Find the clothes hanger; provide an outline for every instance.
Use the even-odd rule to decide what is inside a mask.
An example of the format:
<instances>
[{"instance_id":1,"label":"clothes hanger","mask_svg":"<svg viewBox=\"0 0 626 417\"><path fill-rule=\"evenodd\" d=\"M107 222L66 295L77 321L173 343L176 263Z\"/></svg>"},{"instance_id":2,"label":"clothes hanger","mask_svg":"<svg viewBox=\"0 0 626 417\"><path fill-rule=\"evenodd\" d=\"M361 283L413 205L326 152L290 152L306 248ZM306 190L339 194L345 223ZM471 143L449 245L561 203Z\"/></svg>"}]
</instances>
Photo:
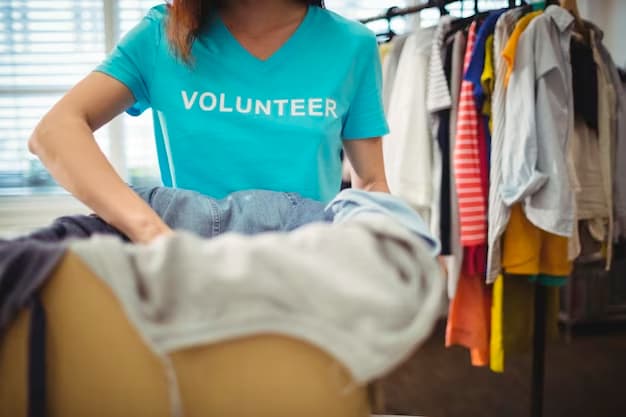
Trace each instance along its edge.
<instances>
[{"instance_id":1,"label":"clothes hanger","mask_svg":"<svg viewBox=\"0 0 626 417\"><path fill-rule=\"evenodd\" d=\"M474 7L475 15L463 18L457 19L452 22L451 27L445 37L446 41L450 39L454 34L460 30L465 28L475 21L479 21L483 19L488 16L491 11L487 10L487 11L480 12L478 5L478 0L474 0Z\"/></svg>"},{"instance_id":2,"label":"clothes hanger","mask_svg":"<svg viewBox=\"0 0 626 417\"><path fill-rule=\"evenodd\" d=\"M490 11L481 12L480 11L474 15L465 18L457 19L452 22L451 28L446 35L445 39L447 41L457 32L462 29L463 29L476 20L481 20L489 15ZM520 6L516 5L517 1L513 0L509 0L509 8L512 9L519 7L523 7L527 8L527 9L531 7L527 0L520 0ZM475 10L477 10L478 6L477 2L475 2Z\"/></svg>"},{"instance_id":3,"label":"clothes hanger","mask_svg":"<svg viewBox=\"0 0 626 417\"><path fill-rule=\"evenodd\" d=\"M437 6L439 10L441 16L449 15L450 13L445 7L448 2L444 0L439 0L437 1L438 5Z\"/></svg>"},{"instance_id":4,"label":"clothes hanger","mask_svg":"<svg viewBox=\"0 0 626 417\"><path fill-rule=\"evenodd\" d=\"M384 35L387 37L386 41L388 42L392 40L396 35L391 26L391 21L394 16L393 15L399 8L395 6L394 6L387 9L385 14L387 23L387 33Z\"/></svg>"},{"instance_id":5,"label":"clothes hanger","mask_svg":"<svg viewBox=\"0 0 626 417\"><path fill-rule=\"evenodd\" d=\"M521 0L519 6L513 6L512 8L522 7L523 8L523 12L524 14L529 13L533 11L533 7L532 4L525 0Z\"/></svg>"},{"instance_id":6,"label":"clothes hanger","mask_svg":"<svg viewBox=\"0 0 626 417\"><path fill-rule=\"evenodd\" d=\"M589 44L590 42L590 36L589 31L585 25L580 13L577 2L577 0L559 0L559 6L568 11L573 16L575 20L574 24L577 32L583 35L586 43Z\"/></svg>"},{"instance_id":7,"label":"clothes hanger","mask_svg":"<svg viewBox=\"0 0 626 417\"><path fill-rule=\"evenodd\" d=\"M384 15L384 18L387 22L387 32L375 34L379 43L386 43L391 41L397 34L393 30L391 26L391 21L394 16L394 14L399 8L395 6L387 9Z\"/></svg>"},{"instance_id":8,"label":"clothes hanger","mask_svg":"<svg viewBox=\"0 0 626 417\"><path fill-rule=\"evenodd\" d=\"M477 20L480 20L487 17L490 12L488 11L484 11L474 15L463 18L457 19L452 22L450 28L445 37L446 42L460 30L467 28L470 24Z\"/></svg>"}]
</instances>

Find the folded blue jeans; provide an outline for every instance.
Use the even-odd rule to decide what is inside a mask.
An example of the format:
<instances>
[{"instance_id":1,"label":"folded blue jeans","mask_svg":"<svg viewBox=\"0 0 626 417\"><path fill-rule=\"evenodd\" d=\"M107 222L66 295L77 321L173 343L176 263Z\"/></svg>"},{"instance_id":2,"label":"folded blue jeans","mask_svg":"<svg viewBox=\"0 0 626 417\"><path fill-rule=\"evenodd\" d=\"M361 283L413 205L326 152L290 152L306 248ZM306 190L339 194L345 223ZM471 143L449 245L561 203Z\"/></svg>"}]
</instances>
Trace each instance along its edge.
<instances>
[{"instance_id":1,"label":"folded blue jeans","mask_svg":"<svg viewBox=\"0 0 626 417\"><path fill-rule=\"evenodd\" d=\"M304 198L296 193L256 190L237 191L220 200L192 191L162 187L136 188L135 192L152 207L168 226L174 229L183 229L208 238L227 232L235 232L248 235L272 231L291 231L309 223L320 222L328 222L341 223L362 212L377 212L389 216L422 238L429 247L434 257L440 252L440 243L431 233L421 217L402 200L389 194L352 189L343 190L327 205L315 200Z\"/></svg>"},{"instance_id":2,"label":"folded blue jeans","mask_svg":"<svg viewBox=\"0 0 626 417\"><path fill-rule=\"evenodd\" d=\"M193 191L161 187L133 187L134 191L158 214L170 228L190 231L203 237L210 238L226 232L235 232L248 235L271 231L290 231L309 223L318 222L330 222L334 219L332 213L325 211L325 204L319 201L303 198L300 194L260 190L251 190L234 192L222 199L215 199Z\"/></svg>"}]
</instances>

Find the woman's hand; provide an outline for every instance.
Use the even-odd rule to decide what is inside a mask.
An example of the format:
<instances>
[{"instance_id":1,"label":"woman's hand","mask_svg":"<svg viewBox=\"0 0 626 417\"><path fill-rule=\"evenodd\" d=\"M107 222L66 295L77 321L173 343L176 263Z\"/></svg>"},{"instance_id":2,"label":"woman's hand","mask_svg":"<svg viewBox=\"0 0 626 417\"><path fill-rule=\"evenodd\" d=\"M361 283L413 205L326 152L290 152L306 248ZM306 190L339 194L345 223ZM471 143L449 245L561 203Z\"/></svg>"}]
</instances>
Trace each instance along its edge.
<instances>
[{"instance_id":1,"label":"woman's hand","mask_svg":"<svg viewBox=\"0 0 626 417\"><path fill-rule=\"evenodd\" d=\"M145 244L149 243L158 237L167 235L174 232L164 223L159 219L155 220L153 219L143 223L139 223L135 226L132 229L128 234L129 239L134 243Z\"/></svg>"}]
</instances>

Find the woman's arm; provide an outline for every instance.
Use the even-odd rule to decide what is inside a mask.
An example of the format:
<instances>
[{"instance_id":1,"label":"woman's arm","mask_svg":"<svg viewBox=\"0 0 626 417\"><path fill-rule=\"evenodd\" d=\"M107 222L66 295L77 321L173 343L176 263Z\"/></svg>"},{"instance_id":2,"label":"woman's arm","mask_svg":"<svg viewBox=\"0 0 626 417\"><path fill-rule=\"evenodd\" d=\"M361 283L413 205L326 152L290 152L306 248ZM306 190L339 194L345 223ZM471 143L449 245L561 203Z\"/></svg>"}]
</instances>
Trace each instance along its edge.
<instances>
[{"instance_id":1,"label":"woman's arm","mask_svg":"<svg viewBox=\"0 0 626 417\"><path fill-rule=\"evenodd\" d=\"M159 235L169 232L169 229L152 209L129 188L115 171L96 143L93 132L122 112L134 102L134 97L128 88L120 82L102 73L93 72L66 94L43 118L33 132L28 143L30 151L38 156L56 180L64 187L106 221L124 233L134 242L147 242Z\"/></svg>"},{"instance_id":2,"label":"woman's arm","mask_svg":"<svg viewBox=\"0 0 626 417\"><path fill-rule=\"evenodd\" d=\"M389 191L385 175L382 148L382 137L357 140L347 140L343 141L344 150L353 168L352 184L354 188L362 189L368 191L390 192Z\"/></svg>"}]
</instances>

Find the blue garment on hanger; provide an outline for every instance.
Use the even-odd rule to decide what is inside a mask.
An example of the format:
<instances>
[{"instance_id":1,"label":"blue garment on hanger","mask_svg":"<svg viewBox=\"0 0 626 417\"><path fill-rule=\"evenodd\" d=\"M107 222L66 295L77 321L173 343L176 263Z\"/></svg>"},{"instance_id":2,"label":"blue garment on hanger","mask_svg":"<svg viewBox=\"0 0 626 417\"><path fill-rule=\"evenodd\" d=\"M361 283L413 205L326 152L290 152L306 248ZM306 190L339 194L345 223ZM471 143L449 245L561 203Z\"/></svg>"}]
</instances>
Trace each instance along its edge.
<instances>
[{"instance_id":1,"label":"blue garment on hanger","mask_svg":"<svg viewBox=\"0 0 626 417\"><path fill-rule=\"evenodd\" d=\"M485 98L485 94L481 82L481 77L483 72L486 52L486 41L488 37L494 33L497 21L501 15L511 9L505 8L491 12L487 17L480 27L477 34L474 49L472 52L470 63L464 76L464 79L473 83L473 89L476 103L478 110L482 109Z\"/></svg>"},{"instance_id":2,"label":"blue garment on hanger","mask_svg":"<svg viewBox=\"0 0 626 417\"><path fill-rule=\"evenodd\" d=\"M494 33L496 24L499 17L510 9L504 8L490 13L480 27L478 31L474 48L471 58L470 63L464 76L465 80L472 82L473 86L473 93L478 112L482 115L482 110L485 99L485 93L481 81L481 77L484 69L486 52L486 42L488 37ZM491 154L491 135L489 129L488 117L483 115L481 118L484 126L486 140L487 156L488 162Z\"/></svg>"}]
</instances>

